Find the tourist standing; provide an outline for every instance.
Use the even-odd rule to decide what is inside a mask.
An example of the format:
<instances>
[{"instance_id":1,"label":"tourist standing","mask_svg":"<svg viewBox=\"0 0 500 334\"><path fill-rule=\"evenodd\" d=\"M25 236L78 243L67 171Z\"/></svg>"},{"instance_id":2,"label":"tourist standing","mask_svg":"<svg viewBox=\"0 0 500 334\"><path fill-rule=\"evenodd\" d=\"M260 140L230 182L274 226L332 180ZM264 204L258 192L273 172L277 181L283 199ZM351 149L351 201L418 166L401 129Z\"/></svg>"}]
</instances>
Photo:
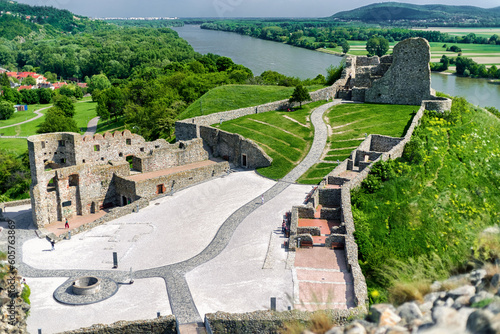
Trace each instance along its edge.
<instances>
[{"instance_id":1,"label":"tourist standing","mask_svg":"<svg viewBox=\"0 0 500 334\"><path fill-rule=\"evenodd\" d=\"M69 230L69 223L67 218L65 224L65 229L68 228Z\"/></svg>"}]
</instances>

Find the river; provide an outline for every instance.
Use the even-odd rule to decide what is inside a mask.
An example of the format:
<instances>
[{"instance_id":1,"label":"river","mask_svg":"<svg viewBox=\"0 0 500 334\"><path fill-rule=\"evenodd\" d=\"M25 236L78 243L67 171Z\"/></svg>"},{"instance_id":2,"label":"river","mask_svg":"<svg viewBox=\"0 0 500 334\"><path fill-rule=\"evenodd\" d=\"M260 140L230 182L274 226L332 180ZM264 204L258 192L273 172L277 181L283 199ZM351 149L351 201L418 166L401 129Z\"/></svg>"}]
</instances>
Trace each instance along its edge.
<instances>
[{"instance_id":1,"label":"river","mask_svg":"<svg viewBox=\"0 0 500 334\"><path fill-rule=\"evenodd\" d=\"M194 25L187 25L173 28L183 38L189 42L196 51L202 54L211 53L229 57L236 63L241 64L251 69L255 76L267 70L272 70L290 76L298 77L302 79L315 77L319 74L326 75L326 69L331 65L337 66L342 61L340 57L276 42L259 39L234 33L201 29ZM436 90L454 96L463 96L471 103L482 106L493 106L500 110L500 85L490 83L485 79L473 79L435 73L432 73L431 86Z\"/></svg>"}]
</instances>

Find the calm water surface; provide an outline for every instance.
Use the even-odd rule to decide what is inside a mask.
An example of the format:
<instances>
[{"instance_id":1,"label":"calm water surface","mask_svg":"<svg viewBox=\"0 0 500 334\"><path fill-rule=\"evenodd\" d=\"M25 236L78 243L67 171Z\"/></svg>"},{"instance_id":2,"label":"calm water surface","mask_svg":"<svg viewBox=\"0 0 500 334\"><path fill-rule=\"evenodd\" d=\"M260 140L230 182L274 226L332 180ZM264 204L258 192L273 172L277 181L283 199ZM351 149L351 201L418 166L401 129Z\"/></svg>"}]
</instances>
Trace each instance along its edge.
<instances>
[{"instance_id":1,"label":"calm water surface","mask_svg":"<svg viewBox=\"0 0 500 334\"><path fill-rule=\"evenodd\" d=\"M267 70L273 70L288 76L298 77L302 79L315 77L319 74L326 75L326 69L331 65L337 66L342 59L336 56L283 44L228 32L205 30L193 25L173 28L180 36L188 41L196 51L202 54L211 53L229 57L236 63L241 64L251 69L256 76ZM500 110L500 85L492 84L485 79L473 79L433 73L432 78L432 87L436 90L454 96L464 96L471 103L482 106L494 106Z\"/></svg>"}]
</instances>

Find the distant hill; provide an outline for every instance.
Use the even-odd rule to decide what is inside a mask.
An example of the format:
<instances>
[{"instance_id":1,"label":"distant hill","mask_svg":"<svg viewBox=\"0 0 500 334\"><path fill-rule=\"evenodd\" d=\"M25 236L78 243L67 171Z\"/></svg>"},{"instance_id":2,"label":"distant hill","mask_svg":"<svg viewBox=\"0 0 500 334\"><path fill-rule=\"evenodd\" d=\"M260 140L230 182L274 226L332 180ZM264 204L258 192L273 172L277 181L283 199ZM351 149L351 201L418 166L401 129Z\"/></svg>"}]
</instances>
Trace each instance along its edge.
<instances>
[{"instance_id":1,"label":"distant hill","mask_svg":"<svg viewBox=\"0 0 500 334\"><path fill-rule=\"evenodd\" d=\"M35 34L41 33L44 35L53 35L63 33L68 33L89 32L102 27L107 24L101 21L94 21L82 16L75 15L67 10L62 10L46 6L33 6L22 4L9 0L0 0L0 36L10 40L18 36L25 37Z\"/></svg>"},{"instance_id":2,"label":"distant hill","mask_svg":"<svg viewBox=\"0 0 500 334\"><path fill-rule=\"evenodd\" d=\"M448 25L452 26L463 25L482 25L487 26L496 25L500 26L500 7L487 9L473 6L454 6L435 4L437 5L418 5L394 2L384 2L382 3L372 4L348 11L343 11L335 14L329 19L340 21L358 21L366 23L393 24L432 25Z\"/></svg>"}]
</instances>

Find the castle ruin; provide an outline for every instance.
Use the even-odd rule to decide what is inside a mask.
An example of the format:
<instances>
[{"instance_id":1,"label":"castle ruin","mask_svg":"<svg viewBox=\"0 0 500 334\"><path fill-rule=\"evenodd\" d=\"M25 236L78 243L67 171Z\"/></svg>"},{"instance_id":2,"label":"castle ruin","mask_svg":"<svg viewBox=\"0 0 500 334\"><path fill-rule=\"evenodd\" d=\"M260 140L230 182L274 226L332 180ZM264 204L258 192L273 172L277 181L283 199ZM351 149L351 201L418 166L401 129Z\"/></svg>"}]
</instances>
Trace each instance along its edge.
<instances>
[{"instance_id":1,"label":"castle ruin","mask_svg":"<svg viewBox=\"0 0 500 334\"><path fill-rule=\"evenodd\" d=\"M147 143L144 138L126 130L122 132L108 133L103 135L85 136L75 133L54 133L31 136L28 140L32 185L30 190L34 223L39 228L56 221L60 221L79 215L93 214L108 208L127 205L141 198L150 199L226 173L229 169L229 164L225 161L209 160L209 154L203 147L203 140L197 139L170 144L162 139Z\"/></svg>"}]
</instances>

